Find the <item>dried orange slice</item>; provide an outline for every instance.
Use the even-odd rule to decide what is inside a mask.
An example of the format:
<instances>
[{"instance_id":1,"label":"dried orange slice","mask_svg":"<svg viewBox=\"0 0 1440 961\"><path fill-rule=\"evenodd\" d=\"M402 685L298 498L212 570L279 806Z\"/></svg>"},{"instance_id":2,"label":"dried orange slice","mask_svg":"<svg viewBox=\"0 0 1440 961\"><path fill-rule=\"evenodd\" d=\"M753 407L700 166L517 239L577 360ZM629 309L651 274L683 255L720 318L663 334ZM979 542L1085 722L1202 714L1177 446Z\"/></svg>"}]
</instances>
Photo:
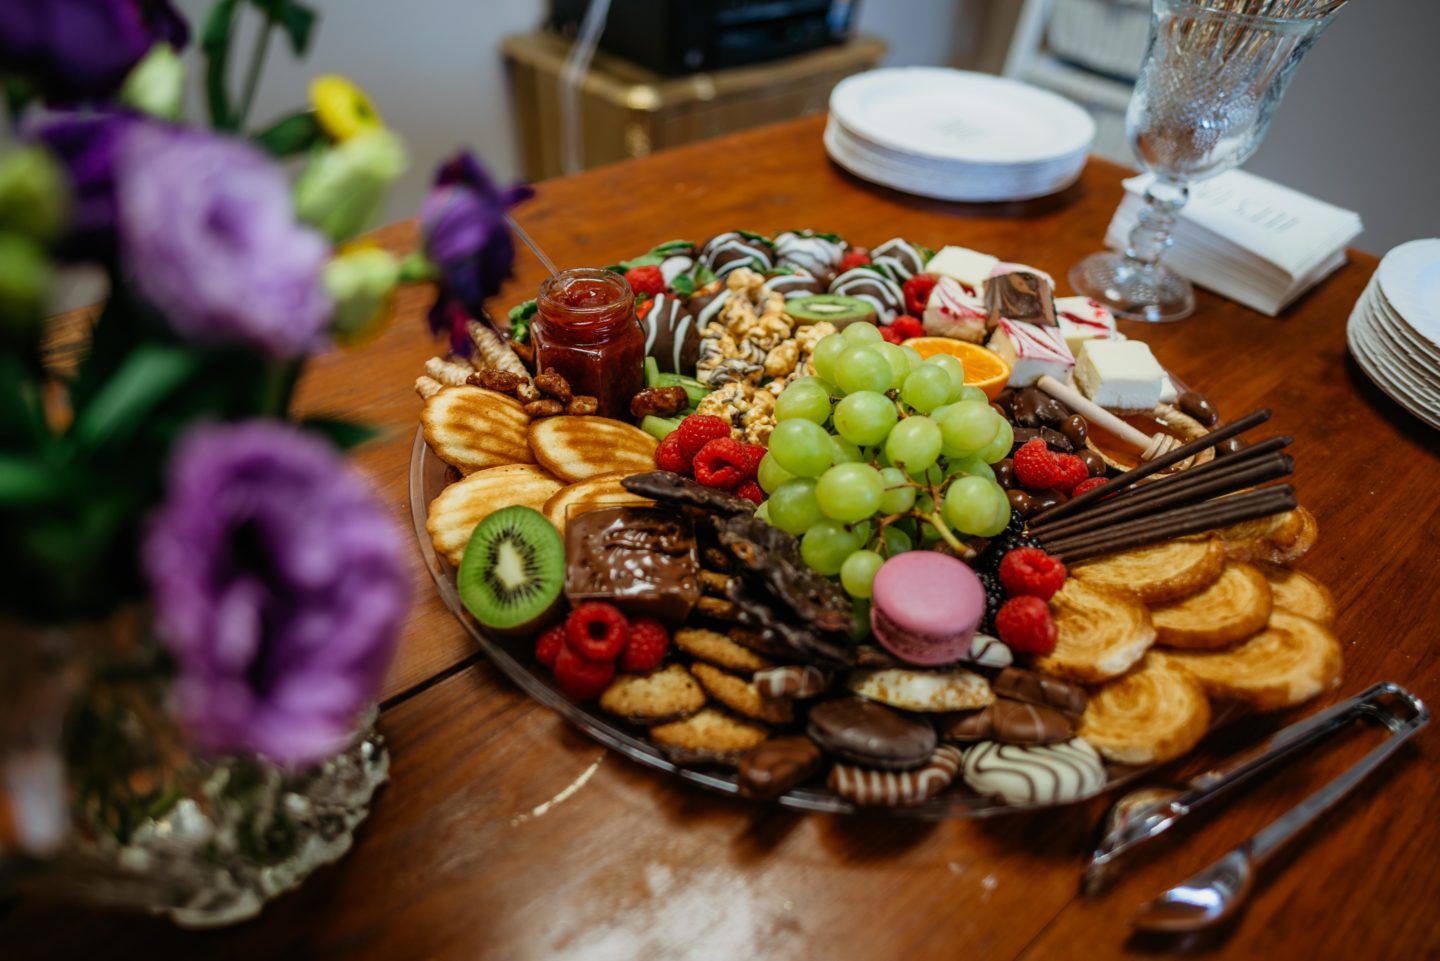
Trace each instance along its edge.
<instances>
[{"instance_id":1,"label":"dried orange slice","mask_svg":"<svg viewBox=\"0 0 1440 961\"><path fill-rule=\"evenodd\" d=\"M917 350L924 359L942 353L954 356L962 362L965 370L965 384L981 388L992 401L1004 387L1011 373L1011 367L1001 356L979 345L951 338L928 336L908 339L903 344Z\"/></svg>"}]
</instances>

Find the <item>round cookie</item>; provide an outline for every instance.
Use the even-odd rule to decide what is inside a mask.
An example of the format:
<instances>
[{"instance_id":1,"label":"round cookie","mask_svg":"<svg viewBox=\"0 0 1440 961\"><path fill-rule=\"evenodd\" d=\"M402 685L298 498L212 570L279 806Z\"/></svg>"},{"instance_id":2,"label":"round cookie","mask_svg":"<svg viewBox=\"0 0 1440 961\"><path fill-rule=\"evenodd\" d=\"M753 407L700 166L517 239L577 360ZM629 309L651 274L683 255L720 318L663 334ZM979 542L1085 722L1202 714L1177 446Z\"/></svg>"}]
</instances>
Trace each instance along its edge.
<instances>
[{"instance_id":1,"label":"round cookie","mask_svg":"<svg viewBox=\"0 0 1440 961\"><path fill-rule=\"evenodd\" d=\"M602 710L635 723L650 724L672 721L700 710L706 702L705 694L693 676L681 665L673 664L665 668L642 675L618 674L600 695L599 704Z\"/></svg>"},{"instance_id":2,"label":"round cookie","mask_svg":"<svg viewBox=\"0 0 1440 961\"><path fill-rule=\"evenodd\" d=\"M843 759L860 765L888 770L905 770L923 765L933 754L937 741L934 729L928 722L904 716L882 705L857 698L846 698L820 703L811 708L809 715L808 734L823 748Z\"/></svg>"},{"instance_id":3,"label":"round cookie","mask_svg":"<svg viewBox=\"0 0 1440 961\"><path fill-rule=\"evenodd\" d=\"M1012 744L1031 745L1060 743L1074 737L1074 726L1068 717L1052 707L1007 699L999 699L982 710L949 717L939 725L939 733L942 739L962 743L990 740Z\"/></svg>"},{"instance_id":4,"label":"round cookie","mask_svg":"<svg viewBox=\"0 0 1440 961\"><path fill-rule=\"evenodd\" d=\"M698 659L730 671L749 674L774 667L773 662L757 653L749 647L736 642L724 634L704 628L681 628L674 633L673 642L678 649Z\"/></svg>"},{"instance_id":5,"label":"round cookie","mask_svg":"<svg viewBox=\"0 0 1440 961\"><path fill-rule=\"evenodd\" d=\"M779 724L789 724L793 719L793 705L788 699L764 698L752 682L702 662L697 662L692 667L692 672L706 693L725 707L747 718L764 722Z\"/></svg>"},{"instance_id":6,"label":"round cookie","mask_svg":"<svg viewBox=\"0 0 1440 961\"><path fill-rule=\"evenodd\" d=\"M926 713L969 710L985 707L995 699L989 685L983 677L966 670L927 671L900 668L896 669L864 669L851 672L845 686L853 693L872 701L876 701L901 710Z\"/></svg>"},{"instance_id":7,"label":"round cookie","mask_svg":"<svg viewBox=\"0 0 1440 961\"><path fill-rule=\"evenodd\" d=\"M662 293L656 296L641 322L646 337L645 350L647 356L654 358L661 372L694 375L700 347L699 323L691 310L672 294Z\"/></svg>"},{"instance_id":8,"label":"round cookie","mask_svg":"<svg viewBox=\"0 0 1440 961\"><path fill-rule=\"evenodd\" d=\"M709 240L701 250L701 261L720 278L743 266L755 266L762 272L772 269L774 265L774 253L770 244L758 235L735 231L731 231L717 235Z\"/></svg>"},{"instance_id":9,"label":"round cookie","mask_svg":"<svg viewBox=\"0 0 1440 961\"><path fill-rule=\"evenodd\" d=\"M874 307L880 324L888 325L894 321L895 317L904 312L904 297L900 285L879 270L862 266L849 270L835 278L829 288L829 293L856 298L868 302Z\"/></svg>"},{"instance_id":10,"label":"round cookie","mask_svg":"<svg viewBox=\"0 0 1440 961\"><path fill-rule=\"evenodd\" d=\"M1103 790L1106 780L1104 767L1095 749L1083 740L1077 738L1058 744L1029 746L1002 744L992 741L981 742L964 753L963 777L966 784L979 794L998 797L1010 804L1019 805L1068 803L1092 796Z\"/></svg>"},{"instance_id":11,"label":"round cookie","mask_svg":"<svg viewBox=\"0 0 1440 961\"><path fill-rule=\"evenodd\" d=\"M770 731L761 725L741 720L714 708L706 708L683 720L663 724L650 729L651 740L678 763L734 763L768 737Z\"/></svg>"},{"instance_id":12,"label":"round cookie","mask_svg":"<svg viewBox=\"0 0 1440 961\"><path fill-rule=\"evenodd\" d=\"M873 770L845 764L835 764L826 782L833 792L860 806L906 807L917 805L938 795L952 782L963 760L962 751L951 745L940 745L922 767L906 771Z\"/></svg>"},{"instance_id":13,"label":"round cookie","mask_svg":"<svg viewBox=\"0 0 1440 961\"><path fill-rule=\"evenodd\" d=\"M1161 763L1183 755L1196 745L1208 729L1211 716L1209 702L1203 687L1188 671L1162 655L1151 653L1131 672L1102 686L1092 694L1080 722L1079 734L1110 762L1129 765Z\"/></svg>"}]
</instances>

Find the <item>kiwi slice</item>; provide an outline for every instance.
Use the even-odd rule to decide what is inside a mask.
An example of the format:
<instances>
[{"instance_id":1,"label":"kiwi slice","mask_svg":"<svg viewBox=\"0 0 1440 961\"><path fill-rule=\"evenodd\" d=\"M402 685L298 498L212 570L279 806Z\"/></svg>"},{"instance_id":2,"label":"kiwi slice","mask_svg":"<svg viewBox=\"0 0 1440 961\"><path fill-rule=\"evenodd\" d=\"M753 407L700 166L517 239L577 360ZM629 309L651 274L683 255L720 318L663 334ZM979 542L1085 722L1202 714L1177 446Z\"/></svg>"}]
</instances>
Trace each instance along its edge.
<instances>
[{"instance_id":1,"label":"kiwi slice","mask_svg":"<svg viewBox=\"0 0 1440 961\"><path fill-rule=\"evenodd\" d=\"M876 311L872 305L857 298L834 294L819 294L789 299L785 304L785 312L798 322L816 323L822 321L828 321L840 329L857 322L876 323Z\"/></svg>"},{"instance_id":2,"label":"kiwi slice","mask_svg":"<svg viewBox=\"0 0 1440 961\"><path fill-rule=\"evenodd\" d=\"M468 542L457 574L457 586L463 604L481 625L500 633L522 633L535 627L554 611L563 588L565 557L563 541L555 527L540 512L525 506L510 506L491 513L476 526Z\"/></svg>"}]
</instances>

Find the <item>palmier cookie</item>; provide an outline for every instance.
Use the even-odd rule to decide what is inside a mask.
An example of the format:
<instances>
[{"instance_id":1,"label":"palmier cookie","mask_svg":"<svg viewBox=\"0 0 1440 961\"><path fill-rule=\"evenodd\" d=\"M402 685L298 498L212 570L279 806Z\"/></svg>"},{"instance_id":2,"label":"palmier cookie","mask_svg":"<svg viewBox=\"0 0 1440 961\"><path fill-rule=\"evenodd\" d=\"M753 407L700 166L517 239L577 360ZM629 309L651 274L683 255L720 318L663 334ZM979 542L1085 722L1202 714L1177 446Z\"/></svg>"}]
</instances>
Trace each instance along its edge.
<instances>
[{"instance_id":1,"label":"palmier cookie","mask_svg":"<svg viewBox=\"0 0 1440 961\"><path fill-rule=\"evenodd\" d=\"M1164 762L1185 754L1203 737L1210 723L1209 701L1202 686L1189 672L1164 655L1153 652L1146 656L1139 667L1123 677L1106 683L1092 693L1077 732L1106 759L1119 764L1140 765Z\"/></svg>"},{"instance_id":2,"label":"palmier cookie","mask_svg":"<svg viewBox=\"0 0 1440 961\"><path fill-rule=\"evenodd\" d=\"M651 728L649 733L652 741L678 763L713 763L732 764L767 738L770 730L758 724L742 720L717 709L707 707L690 717Z\"/></svg>"},{"instance_id":3,"label":"palmier cookie","mask_svg":"<svg viewBox=\"0 0 1440 961\"><path fill-rule=\"evenodd\" d=\"M763 698L777 698L806 699L822 693L829 688L830 677L827 673L812 665L786 665L757 671L752 679L757 690Z\"/></svg>"},{"instance_id":4,"label":"palmier cookie","mask_svg":"<svg viewBox=\"0 0 1440 961\"><path fill-rule=\"evenodd\" d=\"M852 697L815 704L809 712L808 733L821 747L844 760L865 766L891 770L905 770L922 766L934 752L937 741L934 729L928 721L907 717L876 703Z\"/></svg>"},{"instance_id":5,"label":"palmier cookie","mask_svg":"<svg viewBox=\"0 0 1440 961\"><path fill-rule=\"evenodd\" d=\"M1077 738L1060 744L1027 746L1002 744L992 741L977 744L965 753L963 775L966 785L981 795L999 797L1007 803L1016 805L1064 803L1084 799L1100 792L1105 786L1106 776L1102 762L1095 749L1082 739Z\"/></svg>"},{"instance_id":6,"label":"palmier cookie","mask_svg":"<svg viewBox=\"0 0 1440 961\"><path fill-rule=\"evenodd\" d=\"M778 724L789 724L793 719L793 708L789 699L773 699L762 697L755 685L750 681L703 662L696 662L691 669L706 693L728 709L750 719Z\"/></svg>"},{"instance_id":7,"label":"palmier cookie","mask_svg":"<svg viewBox=\"0 0 1440 961\"><path fill-rule=\"evenodd\" d=\"M1258 710L1274 710L1299 704L1317 695L1338 681L1341 670L1342 655L1338 640L1330 630L1316 621L1275 608L1265 629L1232 647L1208 651L1169 651L1165 656L1189 670L1212 697L1241 700Z\"/></svg>"},{"instance_id":8,"label":"palmier cookie","mask_svg":"<svg viewBox=\"0 0 1440 961\"><path fill-rule=\"evenodd\" d=\"M751 674L774 666L772 662L749 648L716 631L700 628L683 628L675 632L673 639L676 647L695 658L724 669L740 673Z\"/></svg>"},{"instance_id":9,"label":"palmier cookie","mask_svg":"<svg viewBox=\"0 0 1440 961\"><path fill-rule=\"evenodd\" d=\"M803 736L786 736L766 740L743 757L737 766L737 782L741 796L760 799L773 799L810 779L823 765L823 752L810 738Z\"/></svg>"},{"instance_id":10,"label":"palmier cookie","mask_svg":"<svg viewBox=\"0 0 1440 961\"><path fill-rule=\"evenodd\" d=\"M938 795L951 784L963 760L962 752L951 744L939 745L922 767L905 771L876 770L840 763L834 765L826 782L834 793L862 806L908 807L920 804Z\"/></svg>"},{"instance_id":11,"label":"palmier cookie","mask_svg":"<svg viewBox=\"0 0 1440 961\"><path fill-rule=\"evenodd\" d=\"M1262 564L1261 568L1271 588L1274 608L1309 618L1327 626L1333 624L1335 617L1335 604L1330 591L1322 584L1303 573L1274 565Z\"/></svg>"},{"instance_id":12,"label":"palmier cookie","mask_svg":"<svg viewBox=\"0 0 1440 961\"><path fill-rule=\"evenodd\" d=\"M602 710L635 723L651 724L674 720L694 713L706 704L706 696L700 685L683 665L673 664L662 669L641 675L629 674L618 674L600 695L599 704Z\"/></svg>"},{"instance_id":13,"label":"palmier cookie","mask_svg":"<svg viewBox=\"0 0 1440 961\"><path fill-rule=\"evenodd\" d=\"M942 739L962 743L990 740L1006 743L1028 745L1060 743L1074 737L1074 725L1066 715L1048 706L1006 699L999 699L979 712L951 717L939 725L939 733Z\"/></svg>"},{"instance_id":14,"label":"palmier cookie","mask_svg":"<svg viewBox=\"0 0 1440 961\"><path fill-rule=\"evenodd\" d=\"M1006 668L1000 672L992 682L993 691L999 697L1048 706L1070 716L1079 717L1086 707L1086 691L1081 685L1054 676L1018 668Z\"/></svg>"},{"instance_id":15,"label":"palmier cookie","mask_svg":"<svg viewBox=\"0 0 1440 961\"><path fill-rule=\"evenodd\" d=\"M926 713L968 710L984 707L995 699L985 678L966 670L927 671L893 669L854 670L846 680L846 687L852 692L870 700L903 710Z\"/></svg>"},{"instance_id":16,"label":"palmier cookie","mask_svg":"<svg viewBox=\"0 0 1440 961\"><path fill-rule=\"evenodd\" d=\"M1078 577L1071 577L1049 602L1058 634L1053 652L1035 660L1035 666L1042 671L1086 683L1098 683L1123 674L1139 661L1157 638L1147 607L1129 596L1093 585Z\"/></svg>"}]
</instances>

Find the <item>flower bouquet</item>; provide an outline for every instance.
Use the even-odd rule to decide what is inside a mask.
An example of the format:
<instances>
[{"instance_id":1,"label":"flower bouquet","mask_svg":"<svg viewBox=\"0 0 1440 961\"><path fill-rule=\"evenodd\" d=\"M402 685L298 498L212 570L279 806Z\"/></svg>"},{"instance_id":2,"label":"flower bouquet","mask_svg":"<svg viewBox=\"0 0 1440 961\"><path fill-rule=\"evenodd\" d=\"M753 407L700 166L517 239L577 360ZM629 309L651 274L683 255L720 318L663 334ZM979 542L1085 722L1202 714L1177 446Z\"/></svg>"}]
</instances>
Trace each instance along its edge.
<instances>
[{"instance_id":1,"label":"flower bouquet","mask_svg":"<svg viewBox=\"0 0 1440 961\"><path fill-rule=\"evenodd\" d=\"M239 920L347 849L388 764L370 723L411 594L404 548L390 512L342 455L373 432L349 420L292 416L292 391L309 356L364 339L387 319L392 291L405 280L443 279L434 321L459 330L509 272L513 253L503 213L522 191L500 192L468 154L445 165L424 216L429 251L404 262L357 237L379 213L389 186L406 166L405 150L362 91L340 76L317 78L307 107L257 128L249 120L267 49L279 32L297 57L306 52L317 16L297 0L218 0L199 39L207 124L184 122L188 26L166 0L5 0L0 3L0 75L18 147L0 156L0 553L7 575L0 584L0 889L51 891L151 909L196 926ZM99 313L45 319L56 271L76 263L100 268L109 294ZM261 22L238 93L229 82L232 40L245 17Z\"/></svg>"}]
</instances>

